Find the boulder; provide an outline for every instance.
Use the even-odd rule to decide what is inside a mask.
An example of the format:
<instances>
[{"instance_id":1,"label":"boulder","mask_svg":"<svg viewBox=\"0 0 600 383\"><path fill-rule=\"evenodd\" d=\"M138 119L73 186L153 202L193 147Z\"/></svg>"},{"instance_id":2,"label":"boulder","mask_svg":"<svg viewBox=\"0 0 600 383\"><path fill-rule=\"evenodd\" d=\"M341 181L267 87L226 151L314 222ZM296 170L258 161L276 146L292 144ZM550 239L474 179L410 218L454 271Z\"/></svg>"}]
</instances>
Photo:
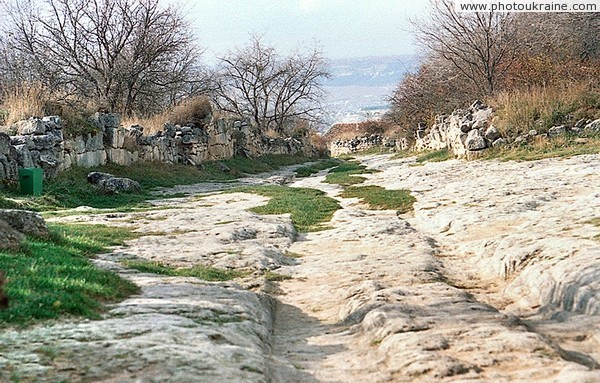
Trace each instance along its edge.
<instances>
[{"instance_id":1,"label":"boulder","mask_svg":"<svg viewBox=\"0 0 600 383\"><path fill-rule=\"evenodd\" d=\"M21 245L25 238L24 234L21 233L15 229L4 220L0 220L0 251L11 250L15 251L19 249Z\"/></svg>"},{"instance_id":2,"label":"boulder","mask_svg":"<svg viewBox=\"0 0 600 383\"><path fill-rule=\"evenodd\" d=\"M109 173L99 172L89 172L87 176L87 181L90 183L97 185L102 181L105 180L112 178L115 178L115 176Z\"/></svg>"},{"instance_id":3,"label":"boulder","mask_svg":"<svg viewBox=\"0 0 600 383\"><path fill-rule=\"evenodd\" d=\"M526 144L528 141L528 137L530 137L526 135L523 135L516 137L514 141L515 144L520 145Z\"/></svg>"},{"instance_id":4,"label":"boulder","mask_svg":"<svg viewBox=\"0 0 600 383\"><path fill-rule=\"evenodd\" d=\"M485 149L487 145L479 130L474 129L469 132L465 141L465 145L468 151L475 151Z\"/></svg>"},{"instance_id":5,"label":"boulder","mask_svg":"<svg viewBox=\"0 0 600 383\"><path fill-rule=\"evenodd\" d=\"M600 132L600 119L597 119L585 125L584 130L586 132L596 133Z\"/></svg>"},{"instance_id":6,"label":"boulder","mask_svg":"<svg viewBox=\"0 0 600 383\"><path fill-rule=\"evenodd\" d=\"M221 162L215 162L215 167L216 165L217 169L223 172L231 172L231 170L228 166Z\"/></svg>"},{"instance_id":7,"label":"boulder","mask_svg":"<svg viewBox=\"0 0 600 383\"><path fill-rule=\"evenodd\" d=\"M548 131L548 135L552 137L553 136L557 136L566 134L567 130L566 126L562 125L558 126L551 127Z\"/></svg>"},{"instance_id":8,"label":"boulder","mask_svg":"<svg viewBox=\"0 0 600 383\"><path fill-rule=\"evenodd\" d=\"M103 194L108 194L110 195L122 193L138 193L142 190L140 184L136 181L126 178L120 178L115 177L102 180L98 183L98 190Z\"/></svg>"},{"instance_id":9,"label":"boulder","mask_svg":"<svg viewBox=\"0 0 600 383\"><path fill-rule=\"evenodd\" d=\"M485 131L484 138L491 142L495 142L497 140L501 137L499 130L495 127L493 126L491 126Z\"/></svg>"},{"instance_id":10,"label":"boulder","mask_svg":"<svg viewBox=\"0 0 600 383\"><path fill-rule=\"evenodd\" d=\"M0 220L4 221L17 231L23 234L41 238L45 238L49 237L49 232L45 221L38 213L24 210L4 209L0 209Z\"/></svg>"},{"instance_id":11,"label":"boulder","mask_svg":"<svg viewBox=\"0 0 600 383\"><path fill-rule=\"evenodd\" d=\"M27 120L18 121L16 124L17 134L22 135L41 135L45 134L46 130L45 124L42 119L36 117L32 117Z\"/></svg>"},{"instance_id":12,"label":"boulder","mask_svg":"<svg viewBox=\"0 0 600 383\"><path fill-rule=\"evenodd\" d=\"M586 124L590 123L592 121L590 120L585 119L581 119L577 121L574 126L576 128L584 128Z\"/></svg>"},{"instance_id":13,"label":"boulder","mask_svg":"<svg viewBox=\"0 0 600 383\"><path fill-rule=\"evenodd\" d=\"M499 138L492 143L492 147L496 148L505 146L507 145L507 141L506 140L502 138Z\"/></svg>"}]
</instances>

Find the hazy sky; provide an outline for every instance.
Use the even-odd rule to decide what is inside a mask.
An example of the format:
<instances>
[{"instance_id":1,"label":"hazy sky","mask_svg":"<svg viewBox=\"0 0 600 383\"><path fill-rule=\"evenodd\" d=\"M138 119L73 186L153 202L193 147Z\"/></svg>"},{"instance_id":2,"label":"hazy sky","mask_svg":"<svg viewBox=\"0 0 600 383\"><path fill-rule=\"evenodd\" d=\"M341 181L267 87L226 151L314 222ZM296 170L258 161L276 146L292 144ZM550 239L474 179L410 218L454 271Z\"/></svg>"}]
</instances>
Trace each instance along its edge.
<instances>
[{"instance_id":1,"label":"hazy sky","mask_svg":"<svg viewBox=\"0 0 600 383\"><path fill-rule=\"evenodd\" d=\"M206 59L224 53L228 50L246 43L250 34L262 35L264 40L280 49L291 50L299 46L312 46L315 40L319 42L327 57L334 58L409 54L415 51L409 32L408 19L423 14L427 4L427 0L408 1L404 0L172 0L181 6L197 32L202 45L208 49Z\"/></svg>"}]
</instances>

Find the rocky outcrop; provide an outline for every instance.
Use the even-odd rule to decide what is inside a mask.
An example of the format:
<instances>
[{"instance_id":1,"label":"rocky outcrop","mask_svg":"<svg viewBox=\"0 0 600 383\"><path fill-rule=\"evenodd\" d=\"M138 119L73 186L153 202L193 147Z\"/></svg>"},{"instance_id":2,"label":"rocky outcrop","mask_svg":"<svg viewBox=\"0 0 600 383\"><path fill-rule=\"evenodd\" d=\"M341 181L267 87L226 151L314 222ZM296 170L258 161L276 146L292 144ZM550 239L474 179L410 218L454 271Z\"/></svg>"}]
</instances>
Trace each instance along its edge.
<instances>
[{"instance_id":1,"label":"rocky outcrop","mask_svg":"<svg viewBox=\"0 0 600 383\"><path fill-rule=\"evenodd\" d=\"M21 247L26 235L41 238L49 238L49 233L48 228L43 218L37 213L29 211L6 209L0 209L0 251L6 250L15 251L19 250Z\"/></svg>"},{"instance_id":2,"label":"rocky outcrop","mask_svg":"<svg viewBox=\"0 0 600 383\"><path fill-rule=\"evenodd\" d=\"M420 125L415 134L416 141L414 149L418 151L448 149L456 156L471 159L477 158L484 149L501 147L507 145L522 145L536 140L553 138L569 134L579 135L600 133L600 119L594 121L581 119L572 127L565 125L559 125L549 128L546 133L540 133L535 130L531 130L527 133L514 137L503 137L500 131L491 124L493 116L493 109L487 106L480 101L476 101L467 109L457 109L450 116L438 115L435 120L435 124L430 128Z\"/></svg>"},{"instance_id":3,"label":"rocky outcrop","mask_svg":"<svg viewBox=\"0 0 600 383\"><path fill-rule=\"evenodd\" d=\"M48 228L43 218L38 213L24 210L0 209L0 221L4 221L15 230L23 234L41 238L49 238L49 233Z\"/></svg>"},{"instance_id":4,"label":"rocky outcrop","mask_svg":"<svg viewBox=\"0 0 600 383\"><path fill-rule=\"evenodd\" d=\"M384 151L391 152L406 150L409 148L410 144L408 138L402 138L396 139L377 134L371 134L373 135L357 136L349 140L337 140L329 143L328 147L332 156L336 156L366 151L375 148L380 148Z\"/></svg>"},{"instance_id":5,"label":"rocky outcrop","mask_svg":"<svg viewBox=\"0 0 600 383\"><path fill-rule=\"evenodd\" d=\"M105 194L111 195L123 193L139 193L141 190L140 184L136 181L126 178L122 178L115 177L103 180L98 183L98 189L100 193Z\"/></svg>"},{"instance_id":6,"label":"rocky outcrop","mask_svg":"<svg viewBox=\"0 0 600 383\"><path fill-rule=\"evenodd\" d=\"M252 157L267 154L279 154L317 156L318 152L307 136L288 138L270 138L265 136L246 119L236 118L207 119L202 126L182 126L165 124L162 130L152 135L144 135L144 128L138 125L123 127L118 114L110 113L97 113L89 119L96 129L88 133L65 139L63 132L63 123L60 117L52 116L17 122L11 129L18 134L11 137L0 132L0 180L16 180L18 176L17 168L39 167L43 168L45 178L52 177L73 166L88 167L103 165L110 162L126 166L139 161L156 161L168 163L178 163L196 166L208 161L228 159L237 154Z\"/></svg>"},{"instance_id":7,"label":"rocky outcrop","mask_svg":"<svg viewBox=\"0 0 600 383\"><path fill-rule=\"evenodd\" d=\"M500 132L493 126L489 124L493 115L493 109L479 101L475 101L468 109L457 109L449 116L441 115L436 117L435 123L429 130L424 126L420 126L416 133L416 140L415 147L416 151L431 150L450 149L457 157L471 157L477 152L487 148L500 145Z\"/></svg>"}]
</instances>

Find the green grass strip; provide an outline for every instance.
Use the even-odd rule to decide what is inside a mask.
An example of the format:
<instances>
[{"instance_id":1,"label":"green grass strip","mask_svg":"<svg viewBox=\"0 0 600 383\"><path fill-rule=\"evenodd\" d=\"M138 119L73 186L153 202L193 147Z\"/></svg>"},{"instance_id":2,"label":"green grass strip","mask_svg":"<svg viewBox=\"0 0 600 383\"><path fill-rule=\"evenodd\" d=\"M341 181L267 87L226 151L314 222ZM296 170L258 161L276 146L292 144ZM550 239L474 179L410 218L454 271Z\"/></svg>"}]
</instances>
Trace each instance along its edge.
<instances>
[{"instance_id":1,"label":"green grass strip","mask_svg":"<svg viewBox=\"0 0 600 383\"><path fill-rule=\"evenodd\" d=\"M319 231L324 229L323 223L330 221L335 211L341 208L336 200L325 195L325 193L319 190L307 188L293 188L275 185L268 185L264 186L253 186L236 188L227 192L240 192L257 194L271 198L266 205L253 208L249 210L258 214L291 214L292 221L298 231L303 232Z\"/></svg>"},{"instance_id":2,"label":"green grass strip","mask_svg":"<svg viewBox=\"0 0 600 383\"><path fill-rule=\"evenodd\" d=\"M439 150L428 152L417 157L416 161L417 163L432 162L440 162L452 159L454 159L454 154L447 149Z\"/></svg>"},{"instance_id":3,"label":"green grass strip","mask_svg":"<svg viewBox=\"0 0 600 383\"><path fill-rule=\"evenodd\" d=\"M301 178L304 177L308 177L319 172L320 171L332 168L340 164L340 161L335 159L328 159L330 160L325 160L306 166L300 167L296 169L296 176Z\"/></svg>"},{"instance_id":4,"label":"green grass strip","mask_svg":"<svg viewBox=\"0 0 600 383\"><path fill-rule=\"evenodd\" d=\"M349 186L363 183L367 178L361 176L357 176L357 174L364 174L377 172L373 170L367 170L365 165L361 165L359 162L353 161L347 161L330 170L323 182L331 184L337 184L341 186Z\"/></svg>"},{"instance_id":5,"label":"green grass strip","mask_svg":"<svg viewBox=\"0 0 600 383\"><path fill-rule=\"evenodd\" d=\"M12 324L27 325L39 320L50 319L68 315L97 319L104 308L104 303L119 301L138 291L138 287L112 272L95 267L89 260L89 256L106 251L108 246L122 245L125 239L135 238L135 234L121 228L114 228L98 225L80 225L48 224L52 236L47 240L28 238L20 252L0 252L0 269L6 272L8 281L4 289L10 300L10 308L0 311L0 325Z\"/></svg>"},{"instance_id":6,"label":"green grass strip","mask_svg":"<svg viewBox=\"0 0 600 383\"><path fill-rule=\"evenodd\" d=\"M405 213L411 211L416 200L413 196L410 195L410 191L405 189L395 190L389 190L379 186L352 186L344 189L341 195L344 198L358 198L369 206L372 210L396 210L400 213Z\"/></svg>"},{"instance_id":7,"label":"green grass strip","mask_svg":"<svg viewBox=\"0 0 600 383\"><path fill-rule=\"evenodd\" d=\"M248 275L248 272L236 270L225 270L207 266L199 265L188 268L177 268L163 264L159 262L145 261L127 261L122 264L129 268L135 269L141 272L168 276L189 277L193 277L208 281L227 281Z\"/></svg>"}]
</instances>

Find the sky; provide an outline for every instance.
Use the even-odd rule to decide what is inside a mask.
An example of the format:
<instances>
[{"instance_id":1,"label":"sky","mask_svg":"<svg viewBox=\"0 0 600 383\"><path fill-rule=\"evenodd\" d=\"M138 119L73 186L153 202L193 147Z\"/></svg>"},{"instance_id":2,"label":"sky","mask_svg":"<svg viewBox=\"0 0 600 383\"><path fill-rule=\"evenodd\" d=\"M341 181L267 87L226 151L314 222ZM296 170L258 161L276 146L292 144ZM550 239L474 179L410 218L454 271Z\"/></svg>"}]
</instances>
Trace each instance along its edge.
<instances>
[{"instance_id":1,"label":"sky","mask_svg":"<svg viewBox=\"0 0 600 383\"><path fill-rule=\"evenodd\" d=\"M252 34L262 37L265 42L283 51L291 51L314 46L315 42L321 47L326 57L332 59L354 57L403 55L415 53L416 49L410 35L409 19L424 15L428 1L424 0L409 1L405 0L171 0L181 6L184 14L188 18L197 34L201 45L207 49L205 58L211 59L237 47L245 45Z\"/></svg>"}]
</instances>

